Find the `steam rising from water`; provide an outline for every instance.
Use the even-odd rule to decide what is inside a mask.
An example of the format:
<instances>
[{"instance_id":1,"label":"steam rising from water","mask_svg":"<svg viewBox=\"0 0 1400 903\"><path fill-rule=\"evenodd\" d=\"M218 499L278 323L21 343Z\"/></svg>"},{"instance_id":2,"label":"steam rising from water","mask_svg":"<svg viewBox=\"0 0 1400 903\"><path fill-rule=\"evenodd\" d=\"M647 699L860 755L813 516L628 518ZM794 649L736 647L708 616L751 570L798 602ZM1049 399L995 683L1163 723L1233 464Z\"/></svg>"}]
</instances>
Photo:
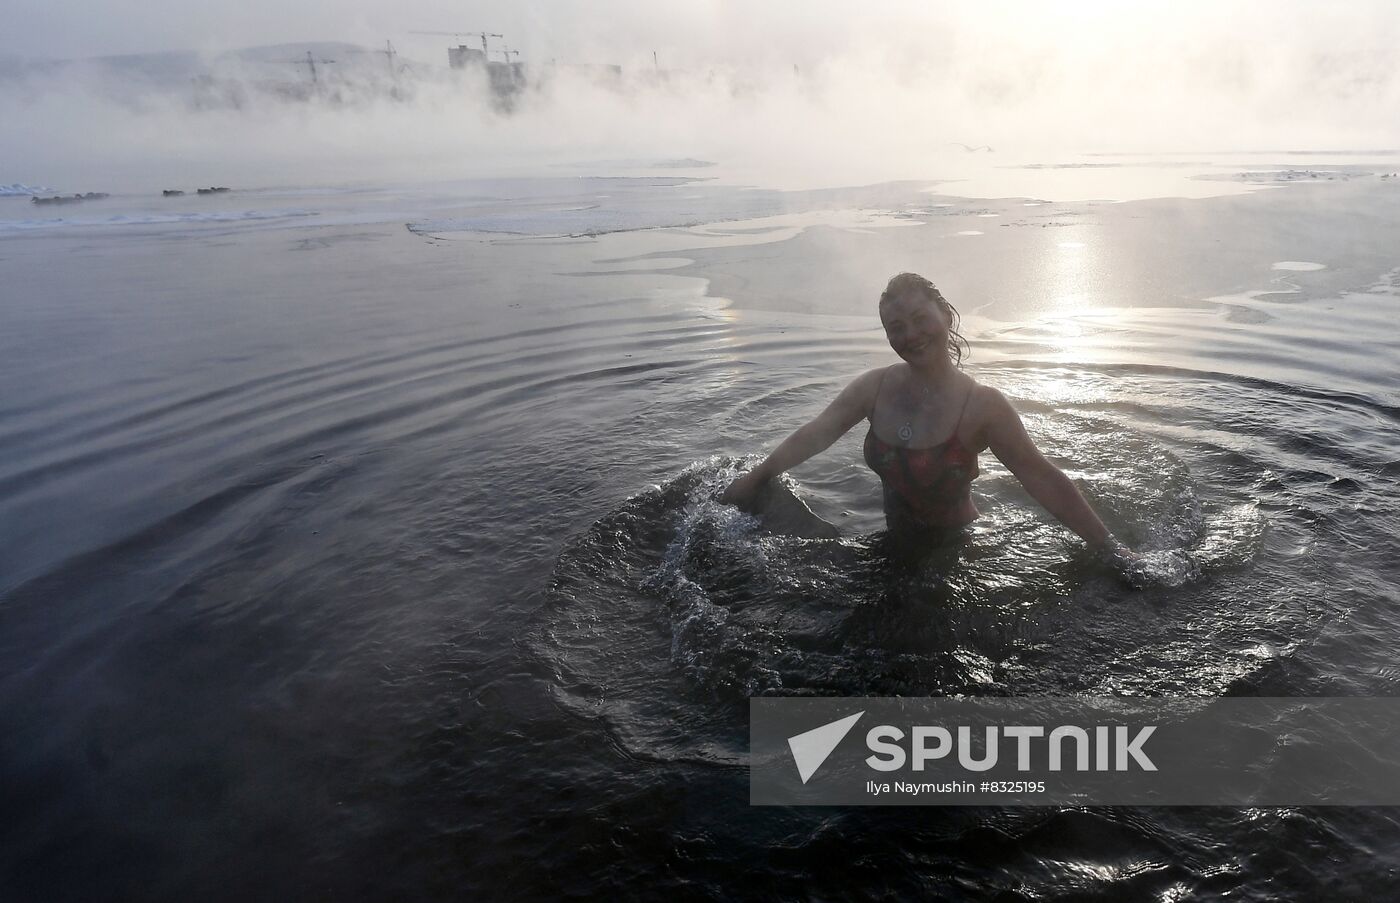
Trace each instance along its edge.
<instances>
[{"instance_id":1,"label":"steam rising from water","mask_svg":"<svg viewBox=\"0 0 1400 903\"><path fill-rule=\"evenodd\" d=\"M161 82L106 63L60 67L0 66L0 119L24 125L0 133L0 180L74 188L150 189L171 183L264 185L526 174L577 161L691 158L720 161L725 177L771 185L852 184L906 178L957 178L979 168L1092 151L1390 148L1400 144L1392 111L1400 99L1400 77L1390 64L1400 12L1386 4L1359 3L1295 16L1266 4L998 5L949 11L914 4L882 6L851 21L849 8L763 6L758 11L700 4L679 12L617 3L519 13L512 41L536 75L552 60L619 63L627 74L619 86L563 70L506 114L494 109L481 84L441 69L444 38L412 38L363 20L347 34L372 49L388 31L417 60L393 100L381 58L343 53L322 72L331 100L288 101L254 87L269 78L267 64L239 67L211 51L198 64L247 86L241 108L195 109L188 77ZM293 85L305 72L285 63L276 78ZM651 48L658 48L662 76L653 71Z\"/></svg>"}]
</instances>

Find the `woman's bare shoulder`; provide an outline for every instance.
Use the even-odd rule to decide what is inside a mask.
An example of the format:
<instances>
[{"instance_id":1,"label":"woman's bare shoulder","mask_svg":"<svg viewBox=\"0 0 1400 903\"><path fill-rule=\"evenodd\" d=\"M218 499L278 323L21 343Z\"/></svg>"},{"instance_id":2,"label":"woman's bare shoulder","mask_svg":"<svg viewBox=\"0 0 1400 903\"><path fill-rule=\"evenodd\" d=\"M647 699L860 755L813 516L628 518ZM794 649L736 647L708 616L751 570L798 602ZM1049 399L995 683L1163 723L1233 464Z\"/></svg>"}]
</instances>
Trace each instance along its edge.
<instances>
[{"instance_id":1,"label":"woman's bare shoulder","mask_svg":"<svg viewBox=\"0 0 1400 903\"><path fill-rule=\"evenodd\" d=\"M968 376L969 386L969 396L964 418L971 426L980 443L984 445L990 440L988 433L1010 420L1019 418L1011 403L1000 390L992 386L985 385Z\"/></svg>"},{"instance_id":2,"label":"woman's bare shoulder","mask_svg":"<svg viewBox=\"0 0 1400 903\"><path fill-rule=\"evenodd\" d=\"M969 375L964 374L969 384L969 408L975 408L985 413L991 413L995 411L1003 411L1011 406L1010 402L1000 390L992 386L982 384Z\"/></svg>"},{"instance_id":3,"label":"woman's bare shoulder","mask_svg":"<svg viewBox=\"0 0 1400 903\"><path fill-rule=\"evenodd\" d=\"M873 410L883 376L890 367L878 367L864 372L855 377L843 390L837 400L868 417Z\"/></svg>"},{"instance_id":4,"label":"woman's bare shoulder","mask_svg":"<svg viewBox=\"0 0 1400 903\"><path fill-rule=\"evenodd\" d=\"M851 385L858 385L864 388L877 388L887 372L899 365L887 365L868 370L860 374L852 381Z\"/></svg>"},{"instance_id":5,"label":"woman's bare shoulder","mask_svg":"<svg viewBox=\"0 0 1400 903\"><path fill-rule=\"evenodd\" d=\"M873 400L888 367L878 367L861 373L852 379L844 388L843 393Z\"/></svg>"}]
</instances>

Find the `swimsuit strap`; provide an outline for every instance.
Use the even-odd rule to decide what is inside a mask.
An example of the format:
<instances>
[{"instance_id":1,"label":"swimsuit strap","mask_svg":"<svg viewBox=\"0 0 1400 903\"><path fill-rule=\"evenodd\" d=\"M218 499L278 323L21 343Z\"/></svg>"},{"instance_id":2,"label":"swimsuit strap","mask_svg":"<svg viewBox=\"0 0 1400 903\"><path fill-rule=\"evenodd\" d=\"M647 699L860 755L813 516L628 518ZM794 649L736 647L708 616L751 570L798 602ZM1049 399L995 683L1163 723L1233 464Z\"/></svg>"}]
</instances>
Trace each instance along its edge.
<instances>
[{"instance_id":1,"label":"swimsuit strap","mask_svg":"<svg viewBox=\"0 0 1400 903\"><path fill-rule=\"evenodd\" d=\"M872 406L867 418L873 431L874 418L878 407L878 402L882 393L884 380L889 370L893 365L883 368L877 384L877 389L875 398L872 402Z\"/></svg>"},{"instance_id":2,"label":"swimsuit strap","mask_svg":"<svg viewBox=\"0 0 1400 903\"><path fill-rule=\"evenodd\" d=\"M878 398L879 398L883 388L883 383L888 372L894 365L890 365L882 370L880 378L877 385L877 393L875 401L875 405L872 406L872 414L873 416L875 406L878 404Z\"/></svg>"},{"instance_id":3,"label":"swimsuit strap","mask_svg":"<svg viewBox=\"0 0 1400 903\"><path fill-rule=\"evenodd\" d=\"M966 394L962 408L960 410L959 416L948 438L945 442L951 444L961 445L961 441L959 437L960 427L968 405L974 390L970 388Z\"/></svg>"},{"instance_id":4,"label":"swimsuit strap","mask_svg":"<svg viewBox=\"0 0 1400 903\"><path fill-rule=\"evenodd\" d=\"M952 437L956 438L960 426L967 407L975 387L969 389L965 397L964 403L960 411L959 416L952 433Z\"/></svg>"}]
</instances>

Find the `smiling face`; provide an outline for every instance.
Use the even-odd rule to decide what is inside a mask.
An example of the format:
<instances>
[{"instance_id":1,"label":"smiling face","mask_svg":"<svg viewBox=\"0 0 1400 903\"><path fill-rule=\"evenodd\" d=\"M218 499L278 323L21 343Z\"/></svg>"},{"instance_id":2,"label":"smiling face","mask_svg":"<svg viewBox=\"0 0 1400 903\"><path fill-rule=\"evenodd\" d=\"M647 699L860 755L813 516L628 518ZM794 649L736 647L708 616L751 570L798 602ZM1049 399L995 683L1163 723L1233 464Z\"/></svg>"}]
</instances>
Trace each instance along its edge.
<instances>
[{"instance_id":1,"label":"smiling face","mask_svg":"<svg viewBox=\"0 0 1400 903\"><path fill-rule=\"evenodd\" d=\"M936 355L947 355L950 323L947 313L926 291L916 286L885 297L880 304L880 317L892 349L902 358L911 363L929 362Z\"/></svg>"}]
</instances>

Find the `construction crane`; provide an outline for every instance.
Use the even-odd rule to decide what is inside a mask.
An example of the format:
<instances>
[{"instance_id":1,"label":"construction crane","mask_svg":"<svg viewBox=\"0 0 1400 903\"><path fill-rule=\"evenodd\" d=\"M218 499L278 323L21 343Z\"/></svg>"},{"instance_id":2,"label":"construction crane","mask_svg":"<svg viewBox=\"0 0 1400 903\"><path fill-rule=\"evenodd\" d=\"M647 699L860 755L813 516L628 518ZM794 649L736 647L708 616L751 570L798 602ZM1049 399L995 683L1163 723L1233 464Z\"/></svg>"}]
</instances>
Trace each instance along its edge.
<instances>
[{"instance_id":1,"label":"construction crane","mask_svg":"<svg viewBox=\"0 0 1400 903\"><path fill-rule=\"evenodd\" d=\"M489 56L488 38L503 38L503 35L495 33L477 32L444 32L422 31L412 31L411 34L426 35L460 37L475 36L479 36L482 42L482 47L483 53Z\"/></svg>"},{"instance_id":2,"label":"construction crane","mask_svg":"<svg viewBox=\"0 0 1400 903\"><path fill-rule=\"evenodd\" d=\"M398 75L398 70L394 63L394 58L397 54L392 45L391 41L386 40L386 46L385 50L372 52L378 53L382 53L386 55L386 59L392 78L397 79Z\"/></svg>"},{"instance_id":3,"label":"construction crane","mask_svg":"<svg viewBox=\"0 0 1400 903\"><path fill-rule=\"evenodd\" d=\"M336 63L336 60L314 58L313 53L308 49L305 59L285 60L279 62L294 65L304 65L308 66L310 75L313 85L319 90L320 86L316 67L317 63L326 64Z\"/></svg>"},{"instance_id":4,"label":"construction crane","mask_svg":"<svg viewBox=\"0 0 1400 903\"><path fill-rule=\"evenodd\" d=\"M351 51L357 53L382 54L386 56L386 60L390 71L391 77L397 80L400 71L394 62L394 57L398 55L396 50L393 47L391 41L386 40L386 48L382 50L364 50L358 49Z\"/></svg>"},{"instance_id":5,"label":"construction crane","mask_svg":"<svg viewBox=\"0 0 1400 903\"><path fill-rule=\"evenodd\" d=\"M513 55L519 57L519 51L511 50L507 48L504 44L502 52L506 63L509 64L511 61L510 57Z\"/></svg>"}]
</instances>

